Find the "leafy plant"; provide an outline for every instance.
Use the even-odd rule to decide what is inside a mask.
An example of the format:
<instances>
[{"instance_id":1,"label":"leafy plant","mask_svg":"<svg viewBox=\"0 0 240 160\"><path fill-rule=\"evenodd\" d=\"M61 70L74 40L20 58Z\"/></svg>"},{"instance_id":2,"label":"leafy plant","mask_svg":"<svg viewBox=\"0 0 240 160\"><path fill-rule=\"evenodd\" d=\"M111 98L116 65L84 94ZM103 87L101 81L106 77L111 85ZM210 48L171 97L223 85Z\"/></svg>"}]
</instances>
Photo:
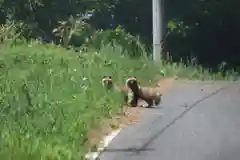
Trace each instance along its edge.
<instances>
[{"instance_id":1,"label":"leafy plant","mask_svg":"<svg viewBox=\"0 0 240 160\"><path fill-rule=\"evenodd\" d=\"M68 19L67 21L58 21L59 26L55 27L52 32L57 36L60 37L60 41L63 45L66 49L67 48L71 40L74 35L79 36L81 36L81 34L85 27L87 27L87 23L85 21L88 17L82 15L77 17L76 18L71 15Z\"/></svg>"}]
</instances>

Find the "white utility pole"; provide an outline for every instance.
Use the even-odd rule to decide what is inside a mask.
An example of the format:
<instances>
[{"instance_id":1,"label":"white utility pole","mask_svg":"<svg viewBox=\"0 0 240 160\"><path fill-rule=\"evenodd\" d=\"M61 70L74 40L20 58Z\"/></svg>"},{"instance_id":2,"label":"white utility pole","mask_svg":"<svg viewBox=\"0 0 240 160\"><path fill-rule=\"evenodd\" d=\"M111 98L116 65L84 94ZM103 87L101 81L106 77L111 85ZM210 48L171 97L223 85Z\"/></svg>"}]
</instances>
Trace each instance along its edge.
<instances>
[{"instance_id":1,"label":"white utility pole","mask_svg":"<svg viewBox=\"0 0 240 160\"><path fill-rule=\"evenodd\" d=\"M155 61L159 61L161 57L162 48L161 43L163 36L163 0L152 0L152 11L153 29L153 60Z\"/></svg>"}]
</instances>

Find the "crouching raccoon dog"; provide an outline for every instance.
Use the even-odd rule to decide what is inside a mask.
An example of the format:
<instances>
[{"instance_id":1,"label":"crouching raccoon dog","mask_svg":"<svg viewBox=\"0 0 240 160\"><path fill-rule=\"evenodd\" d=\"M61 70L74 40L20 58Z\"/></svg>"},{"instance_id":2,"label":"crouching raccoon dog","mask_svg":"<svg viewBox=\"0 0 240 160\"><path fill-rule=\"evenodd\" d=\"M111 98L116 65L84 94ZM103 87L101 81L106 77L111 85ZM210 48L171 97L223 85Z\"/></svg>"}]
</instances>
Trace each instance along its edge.
<instances>
[{"instance_id":1,"label":"crouching raccoon dog","mask_svg":"<svg viewBox=\"0 0 240 160\"><path fill-rule=\"evenodd\" d=\"M132 76L127 78L125 83L126 87L127 87L132 90L134 97L135 95L136 102L139 99L141 99L147 102L148 104L147 108L159 105L161 101L162 97L162 93L160 92L160 88L158 87L140 87L137 80L135 76Z\"/></svg>"},{"instance_id":2,"label":"crouching raccoon dog","mask_svg":"<svg viewBox=\"0 0 240 160\"><path fill-rule=\"evenodd\" d=\"M135 103L136 100L132 100L134 99L132 91L127 87L123 85L124 86L117 85L113 83L113 80L111 76L103 76L102 79L102 85L108 90L114 89L118 91L123 93L123 97L125 105L126 104L130 104L132 106L138 105L136 104Z\"/></svg>"}]
</instances>

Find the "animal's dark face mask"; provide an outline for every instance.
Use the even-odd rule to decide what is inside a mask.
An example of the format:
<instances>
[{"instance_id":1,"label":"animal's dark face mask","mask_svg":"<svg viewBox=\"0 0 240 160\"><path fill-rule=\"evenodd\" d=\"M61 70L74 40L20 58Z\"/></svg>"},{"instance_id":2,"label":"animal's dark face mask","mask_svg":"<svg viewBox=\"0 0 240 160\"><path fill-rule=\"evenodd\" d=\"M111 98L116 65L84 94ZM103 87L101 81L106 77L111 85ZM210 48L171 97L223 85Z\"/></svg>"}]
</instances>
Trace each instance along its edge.
<instances>
[{"instance_id":1,"label":"animal's dark face mask","mask_svg":"<svg viewBox=\"0 0 240 160\"><path fill-rule=\"evenodd\" d=\"M133 76L129 77L126 81L126 86L129 88L133 89L138 86L138 84L137 80L135 76Z\"/></svg>"},{"instance_id":2,"label":"animal's dark face mask","mask_svg":"<svg viewBox=\"0 0 240 160\"><path fill-rule=\"evenodd\" d=\"M110 76L103 76L102 81L102 85L106 87L107 89L111 89L113 86L112 77Z\"/></svg>"}]
</instances>

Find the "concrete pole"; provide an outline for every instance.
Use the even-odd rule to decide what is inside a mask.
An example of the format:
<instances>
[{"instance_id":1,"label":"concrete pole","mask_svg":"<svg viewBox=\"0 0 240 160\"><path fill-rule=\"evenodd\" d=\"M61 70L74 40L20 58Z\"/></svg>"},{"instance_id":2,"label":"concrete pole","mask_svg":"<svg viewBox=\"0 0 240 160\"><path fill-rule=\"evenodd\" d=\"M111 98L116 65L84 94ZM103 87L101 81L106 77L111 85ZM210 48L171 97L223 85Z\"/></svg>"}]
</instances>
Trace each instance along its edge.
<instances>
[{"instance_id":1,"label":"concrete pole","mask_svg":"<svg viewBox=\"0 0 240 160\"><path fill-rule=\"evenodd\" d=\"M159 61L161 57L161 55L160 55L162 51L161 43L163 36L163 0L152 0L152 11L153 29L153 60L155 61Z\"/></svg>"}]
</instances>

